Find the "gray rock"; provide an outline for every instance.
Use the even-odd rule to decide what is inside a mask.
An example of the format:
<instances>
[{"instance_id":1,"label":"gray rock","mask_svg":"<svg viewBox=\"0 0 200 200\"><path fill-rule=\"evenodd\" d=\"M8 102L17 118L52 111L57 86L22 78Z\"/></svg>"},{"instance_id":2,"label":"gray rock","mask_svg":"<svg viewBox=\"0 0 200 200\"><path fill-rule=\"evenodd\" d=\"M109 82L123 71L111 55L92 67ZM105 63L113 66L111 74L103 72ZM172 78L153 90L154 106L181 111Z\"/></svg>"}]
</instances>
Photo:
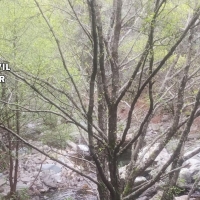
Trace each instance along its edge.
<instances>
[{"instance_id":1,"label":"gray rock","mask_svg":"<svg viewBox=\"0 0 200 200\"><path fill-rule=\"evenodd\" d=\"M125 179L126 173L126 171L127 165L124 166L119 168L119 173L120 179Z\"/></svg>"},{"instance_id":2,"label":"gray rock","mask_svg":"<svg viewBox=\"0 0 200 200\"><path fill-rule=\"evenodd\" d=\"M198 173L199 173L200 169L200 163L198 164L193 165L189 168L190 174L191 172L192 177Z\"/></svg>"},{"instance_id":3,"label":"gray rock","mask_svg":"<svg viewBox=\"0 0 200 200\"><path fill-rule=\"evenodd\" d=\"M47 186L51 188L57 188L58 186L58 179L59 181L61 180L61 176L53 173L52 171L45 171L44 173L43 171L41 178L43 183Z\"/></svg>"},{"instance_id":4,"label":"gray rock","mask_svg":"<svg viewBox=\"0 0 200 200\"><path fill-rule=\"evenodd\" d=\"M29 123L25 126L27 127L26 130L26 134L40 134L41 132L40 123Z\"/></svg>"},{"instance_id":5,"label":"gray rock","mask_svg":"<svg viewBox=\"0 0 200 200\"><path fill-rule=\"evenodd\" d=\"M6 180L4 178L0 178L0 186L2 186L6 184Z\"/></svg>"},{"instance_id":6,"label":"gray rock","mask_svg":"<svg viewBox=\"0 0 200 200\"><path fill-rule=\"evenodd\" d=\"M179 179L178 177L177 185L181 187L184 187L191 183L192 181L191 176L192 178L191 174L192 175L189 169L185 168L182 168L179 174Z\"/></svg>"},{"instance_id":7,"label":"gray rock","mask_svg":"<svg viewBox=\"0 0 200 200\"><path fill-rule=\"evenodd\" d=\"M192 158L189 159L183 163L189 165L190 167L195 165L196 166L200 165L200 161L196 159Z\"/></svg>"},{"instance_id":8,"label":"gray rock","mask_svg":"<svg viewBox=\"0 0 200 200\"><path fill-rule=\"evenodd\" d=\"M29 176L25 176L21 178L21 181L27 183L32 181L33 179L33 178Z\"/></svg>"},{"instance_id":9,"label":"gray rock","mask_svg":"<svg viewBox=\"0 0 200 200\"><path fill-rule=\"evenodd\" d=\"M150 199L146 196L138 198L135 200L146 200Z\"/></svg>"},{"instance_id":10,"label":"gray rock","mask_svg":"<svg viewBox=\"0 0 200 200\"><path fill-rule=\"evenodd\" d=\"M78 151L87 152L89 152L89 147L88 146L83 144L79 144L78 146L77 144L78 150Z\"/></svg>"},{"instance_id":11,"label":"gray rock","mask_svg":"<svg viewBox=\"0 0 200 200\"><path fill-rule=\"evenodd\" d=\"M136 178L134 184L135 186L139 185L147 180L145 177L141 176L140 176Z\"/></svg>"},{"instance_id":12,"label":"gray rock","mask_svg":"<svg viewBox=\"0 0 200 200\"><path fill-rule=\"evenodd\" d=\"M86 145L80 144L76 146L78 147L77 150L78 155L81 155L79 156L86 158L84 159L90 160L91 159L90 156L89 147Z\"/></svg>"},{"instance_id":13,"label":"gray rock","mask_svg":"<svg viewBox=\"0 0 200 200\"><path fill-rule=\"evenodd\" d=\"M62 171L60 170L62 170L60 166L53 164L43 164L42 167L42 171L47 170L51 170L55 173L58 173Z\"/></svg>"},{"instance_id":14,"label":"gray rock","mask_svg":"<svg viewBox=\"0 0 200 200\"><path fill-rule=\"evenodd\" d=\"M138 159L141 163L141 159L142 159L142 162L144 162L149 159L149 158L154 151L158 148L159 144L160 143L155 143L154 145L149 148L148 146L144 147L140 153L139 152L139 157L142 158L140 159ZM165 148L160 152L160 153L155 160L155 163L153 163L157 166L161 166L166 163L166 162L170 157L170 155ZM145 154L143 157L144 152Z\"/></svg>"},{"instance_id":15,"label":"gray rock","mask_svg":"<svg viewBox=\"0 0 200 200\"><path fill-rule=\"evenodd\" d=\"M155 124L157 123L152 123L151 126L152 130L155 131L159 131L161 126L161 124L159 123Z\"/></svg>"},{"instance_id":16,"label":"gray rock","mask_svg":"<svg viewBox=\"0 0 200 200\"><path fill-rule=\"evenodd\" d=\"M184 196L175 197L174 200L187 200L188 195L182 195ZM195 198L190 198L190 200L195 200Z\"/></svg>"},{"instance_id":17,"label":"gray rock","mask_svg":"<svg viewBox=\"0 0 200 200\"><path fill-rule=\"evenodd\" d=\"M196 178L196 175L199 173L200 169L200 161L196 159L192 158L188 159L184 164L190 165L189 166L189 168L188 169L192 180L190 181L194 182Z\"/></svg>"}]
</instances>

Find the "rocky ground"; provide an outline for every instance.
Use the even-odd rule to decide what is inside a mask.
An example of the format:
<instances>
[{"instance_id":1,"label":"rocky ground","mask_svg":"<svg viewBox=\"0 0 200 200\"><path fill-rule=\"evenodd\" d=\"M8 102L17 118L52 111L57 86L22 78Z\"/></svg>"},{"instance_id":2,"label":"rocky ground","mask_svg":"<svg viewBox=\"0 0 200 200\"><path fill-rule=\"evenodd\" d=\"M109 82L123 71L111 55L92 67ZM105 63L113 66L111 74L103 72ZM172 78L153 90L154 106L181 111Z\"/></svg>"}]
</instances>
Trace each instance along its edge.
<instances>
[{"instance_id":1,"label":"rocky ground","mask_svg":"<svg viewBox=\"0 0 200 200\"><path fill-rule=\"evenodd\" d=\"M20 150L20 164L19 168L17 189L21 191L24 189L28 189L28 194L31 195L33 200L45 199L54 200L63 200L69 197L79 200L97 200L97 193L96 186L86 179L57 163L47 158L36 151L25 147ZM70 166L91 176L91 177L95 178L95 172L89 163L83 161L80 159L89 157L89 150L87 146L83 144L78 145L72 142L68 141L66 150L58 150L42 144L42 142L30 141L30 143L62 161ZM191 188L195 181L199 173L200 165L200 154L198 154L187 161L186 162L187 166L181 169L178 185L181 188ZM163 116L158 119L154 118L151 123L150 127L147 134L147 145L149 144L165 130L169 125L169 116ZM177 138L174 138L159 155L149 173L151 176L156 173L163 164L169 158L172 151L176 146L177 142ZM184 152L189 153L200 146L200 132L198 132L200 124L197 120L191 130ZM8 193L9 189L8 172L6 171L0 174L0 195L4 196ZM138 200L154 200L159 199L162 193L159 186L158 188L153 188L155 195L152 199L149 195L153 193L152 192L146 191ZM159 140L147 151L147 153L142 159L144 162L158 144ZM119 168L121 179L124 179L127 165L125 165ZM138 177L135 184L140 184L148 179L148 177ZM200 190L197 189L193 194L193 199L198 200L200 196ZM187 195L176 197L176 200L185 200ZM140 156L147 148L147 146L140 152ZM130 159L130 155L128 155L126 159ZM127 138L131 138L131 133ZM162 185L161 181L158 185ZM200 183L197 187L200 188Z\"/></svg>"},{"instance_id":2,"label":"rocky ground","mask_svg":"<svg viewBox=\"0 0 200 200\"><path fill-rule=\"evenodd\" d=\"M21 191L27 188L29 196L30 194L34 200L41 199L51 199L46 193L50 194L52 197L57 190L61 191L55 195L53 199L65 199L69 197L77 198L81 200L87 199L89 200L96 199L96 186L82 177L76 173L49 159L39 153L35 150L31 150L27 148L22 148L24 149L20 149L20 163L18 175L18 179L17 190ZM95 178L95 173L88 163L81 161L81 158L83 158L84 154L88 154L88 147L84 145L77 145L71 142L69 144L66 150L59 150L51 148L46 145L43 146L41 142L28 141L44 151L49 153L70 166L78 170L83 172L92 177ZM0 173L0 192L1 196L6 195L9 191L8 171L4 171L6 172Z\"/></svg>"}]
</instances>

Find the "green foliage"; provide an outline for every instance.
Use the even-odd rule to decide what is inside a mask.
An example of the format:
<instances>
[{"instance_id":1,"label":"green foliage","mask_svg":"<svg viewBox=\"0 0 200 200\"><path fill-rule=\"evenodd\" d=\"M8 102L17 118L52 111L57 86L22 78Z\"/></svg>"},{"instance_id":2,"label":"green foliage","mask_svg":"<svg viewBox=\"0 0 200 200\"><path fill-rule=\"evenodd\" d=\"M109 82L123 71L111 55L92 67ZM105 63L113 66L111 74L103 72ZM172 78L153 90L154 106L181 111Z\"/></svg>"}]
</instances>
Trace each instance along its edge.
<instances>
[{"instance_id":1,"label":"green foliage","mask_svg":"<svg viewBox=\"0 0 200 200\"><path fill-rule=\"evenodd\" d=\"M7 168L9 164L9 162L8 157L9 159L7 152L4 152L3 149L2 151L0 147L0 173L7 169Z\"/></svg>"},{"instance_id":2,"label":"green foliage","mask_svg":"<svg viewBox=\"0 0 200 200\"><path fill-rule=\"evenodd\" d=\"M183 189L182 189L176 186L173 186L169 188L167 192L167 196L172 198L173 196L177 196L178 195L185 190Z\"/></svg>"},{"instance_id":3,"label":"green foliage","mask_svg":"<svg viewBox=\"0 0 200 200\"><path fill-rule=\"evenodd\" d=\"M64 200L73 200L73 198L71 197L69 197Z\"/></svg>"},{"instance_id":4,"label":"green foliage","mask_svg":"<svg viewBox=\"0 0 200 200\"><path fill-rule=\"evenodd\" d=\"M51 130L46 130L41 137L41 139L43 143L56 148L65 149L66 147L66 141L70 139L69 132L70 134L71 127L68 127L70 126L65 124L61 124L56 126L55 127L50 129Z\"/></svg>"},{"instance_id":5,"label":"green foliage","mask_svg":"<svg viewBox=\"0 0 200 200\"><path fill-rule=\"evenodd\" d=\"M20 200L29 200L30 198L29 194L28 193L27 189L23 189L18 191L18 196Z\"/></svg>"},{"instance_id":6,"label":"green foliage","mask_svg":"<svg viewBox=\"0 0 200 200\"><path fill-rule=\"evenodd\" d=\"M26 189L22 189L20 190L19 190L14 194L12 196L9 194L6 196L0 196L0 200L30 200L30 195L29 197L28 190Z\"/></svg>"}]
</instances>

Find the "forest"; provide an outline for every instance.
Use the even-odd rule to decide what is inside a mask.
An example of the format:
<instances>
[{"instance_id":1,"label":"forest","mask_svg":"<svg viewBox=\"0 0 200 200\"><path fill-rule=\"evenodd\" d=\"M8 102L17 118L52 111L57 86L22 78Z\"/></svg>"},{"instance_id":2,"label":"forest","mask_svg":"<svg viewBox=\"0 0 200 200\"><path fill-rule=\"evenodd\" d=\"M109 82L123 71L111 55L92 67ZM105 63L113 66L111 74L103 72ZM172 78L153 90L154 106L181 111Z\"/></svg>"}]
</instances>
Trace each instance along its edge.
<instances>
[{"instance_id":1,"label":"forest","mask_svg":"<svg viewBox=\"0 0 200 200\"><path fill-rule=\"evenodd\" d=\"M155 200L200 200L200 55L200 2L196 0L70 0L63 1L54 0L0 0L1 15L0 22L0 200Z\"/></svg>"}]
</instances>

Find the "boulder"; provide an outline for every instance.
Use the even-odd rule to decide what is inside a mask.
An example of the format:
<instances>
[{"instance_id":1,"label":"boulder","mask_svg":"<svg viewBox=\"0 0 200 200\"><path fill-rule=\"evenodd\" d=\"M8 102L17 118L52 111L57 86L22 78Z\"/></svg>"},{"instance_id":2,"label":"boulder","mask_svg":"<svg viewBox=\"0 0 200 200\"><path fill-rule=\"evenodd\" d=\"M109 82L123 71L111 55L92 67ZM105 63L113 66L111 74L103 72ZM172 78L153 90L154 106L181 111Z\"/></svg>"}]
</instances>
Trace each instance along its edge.
<instances>
[{"instance_id":1,"label":"boulder","mask_svg":"<svg viewBox=\"0 0 200 200\"><path fill-rule=\"evenodd\" d=\"M58 186L58 181L62 180L61 179L61 177L58 173L58 175L56 174L51 170L47 171L42 172L41 181L42 179L42 181L47 187L52 188L57 188Z\"/></svg>"},{"instance_id":2,"label":"boulder","mask_svg":"<svg viewBox=\"0 0 200 200\"><path fill-rule=\"evenodd\" d=\"M83 157L88 160L92 160L91 159L89 148L88 146L83 144L79 144L78 146L77 144L77 152L79 156Z\"/></svg>"},{"instance_id":3,"label":"boulder","mask_svg":"<svg viewBox=\"0 0 200 200\"><path fill-rule=\"evenodd\" d=\"M189 172L187 173L190 173L191 181L193 183L195 181L197 173L198 174L200 170L200 161L194 158L191 158L189 159L183 163L186 164L187 164ZM183 169L185 169L184 167Z\"/></svg>"},{"instance_id":4,"label":"boulder","mask_svg":"<svg viewBox=\"0 0 200 200\"><path fill-rule=\"evenodd\" d=\"M61 172L62 169L61 166L59 166L55 164L43 164L42 167L42 171L46 170L50 170L54 172L55 174Z\"/></svg>"},{"instance_id":5,"label":"boulder","mask_svg":"<svg viewBox=\"0 0 200 200\"><path fill-rule=\"evenodd\" d=\"M125 165L125 166L119 168L119 173L120 179L124 179L125 180L126 173L127 167L129 165ZM136 186L146 181L147 179L146 178L142 176L138 176L135 180L134 185Z\"/></svg>"},{"instance_id":6,"label":"boulder","mask_svg":"<svg viewBox=\"0 0 200 200\"><path fill-rule=\"evenodd\" d=\"M183 168L180 170L179 177L177 183L178 186L180 187L184 187L184 188L189 184L191 184L192 180L192 176L190 175L192 175L189 169L185 168Z\"/></svg>"},{"instance_id":7,"label":"boulder","mask_svg":"<svg viewBox=\"0 0 200 200\"><path fill-rule=\"evenodd\" d=\"M83 144L79 144L78 146L77 144L78 150L78 151L87 152L89 152L89 147L88 146Z\"/></svg>"},{"instance_id":8,"label":"boulder","mask_svg":"<svg viewBox=\"0 0 200 200\"><path fill-rule=\"evenodd\" d=\"M148 178L148 177L152 177L156 175L161 169L163 165L167 162L170 157L170 155L166 149L165 147L156 158L153 163L153 165L147 168L144 176ZM155 143L152 147L149 148L148 146L142 149L142 150L139 154L138 165L142 164L140 163L145 163L156 149L158 148L159 143ZM169 168L169 166L167 169L168 172Z\"/></svg>"},{"instance_id":9,"label":"boulder","mask_svg":"<svg viewBox=\"0 0 200 200\"><path fill-rule=\"evenodd\" d=\"M135 186L139 185L144 182L148 180L144 177L142 176L140 176L136 178L134 184Z\"/></svg>"},{"instance_id":10,"label":"boulder","mask_svg":"<svg viewBox=\"0 0 200 200\"><path fill-rule=\"evenodd\" d=\"M155 143L154 145L149 148L149 146L144 147L140 153L139 154L139 158L141 158L141 159L137 159L141 162L141 160L142 158L142 162L145 162L158 147L159 145L159 143ZM157 157L154 162L155 165L157 166L161 166L166 163L166 162L170 157L170 155L165 148L164 148ZM143 157L144 152L145 154Z\"/></svg>"},{"instance_id":11,"label":"boulder","mask_svg":"<svg viewBox=\"0 0 200 200\"><path fill-rule=\"evenodd\" d=\"M191 174L192 180L193 183L196 179L198 173L199 175L200 169L200 165L194 165L190 167L189 170Z\"/></svg>"},{"instance_id":12,"label":"boulder","mask_svg":"<svg viewBox=\"0 0 200 200\"><path fill-rule=\"evenodd\" d=\"M184 196L175 197L174 200L187 200L188 195L182 195ZM195 198L190 198L190 200L195 200Z\"/></svg>"},{"instance_id":13,"label":"boulder","mask_svg":"<svg viewBox=\"0 0 200 200\"><path fill-rule=\"evenodd\" d=\"M195 165L196 166L200 165L200 161L194 158L191 158L189 159L183 163L187 165L190 167Z\"/></svg>"}]
</instances>

